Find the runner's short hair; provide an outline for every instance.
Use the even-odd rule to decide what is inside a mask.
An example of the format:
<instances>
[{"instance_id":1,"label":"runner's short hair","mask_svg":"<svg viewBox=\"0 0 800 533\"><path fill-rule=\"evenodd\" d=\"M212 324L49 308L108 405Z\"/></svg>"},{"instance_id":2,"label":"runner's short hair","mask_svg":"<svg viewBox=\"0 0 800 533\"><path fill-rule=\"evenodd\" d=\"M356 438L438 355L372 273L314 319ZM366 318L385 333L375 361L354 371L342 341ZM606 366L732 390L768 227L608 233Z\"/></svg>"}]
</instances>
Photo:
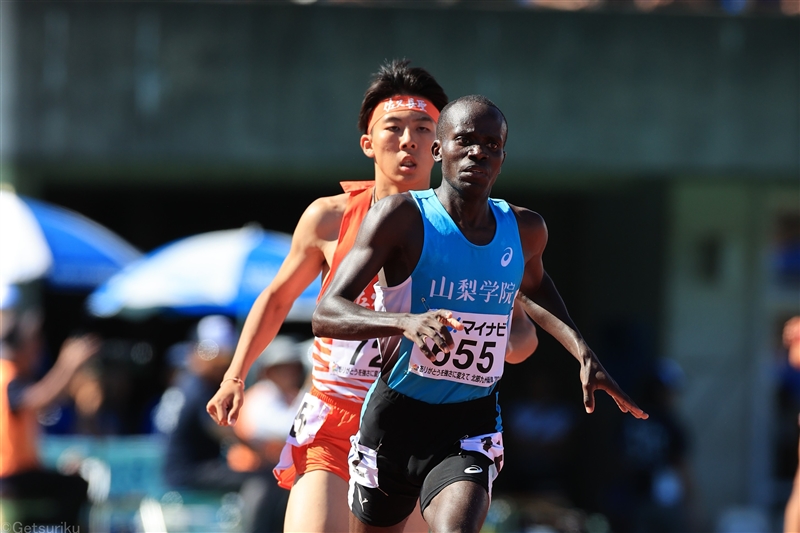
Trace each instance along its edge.
<instances>
[{"instance_id":1,"label":"runner's short hair","mask_svg":"<svg viewBox=\"0 0 800 533\"><path fill-rule=\"evenodd\" d=\"M467 95L455 99L445 105L440 114L439 121L441 123L449 119L450 109L459 104L466 103L475 103L496 109L501 116L507 133L508 125L506 117L496 104L495 104L488 98L482 95ZM442 128L437 128L437 139L440 141L444 140L439 136L443 130Z\"/></svg>"},{"instance_id":2,"label":"runner's short hair","mask_svg":"<svg viewBox=\"0 0 800 533\"><path fill-rule=\"evenodd\" d=\"M440 111L448 102L447 96L443 89L428 71L420 67L411 67L409 59L395 59L382 65L377 73L372 76L372 80L365 93L361 106L358 122L358 128L363 133L368 133L369 119L372 112L376 105L389 97L401 95L421 97L427 99Z\"/></svg>"}]
</instances>

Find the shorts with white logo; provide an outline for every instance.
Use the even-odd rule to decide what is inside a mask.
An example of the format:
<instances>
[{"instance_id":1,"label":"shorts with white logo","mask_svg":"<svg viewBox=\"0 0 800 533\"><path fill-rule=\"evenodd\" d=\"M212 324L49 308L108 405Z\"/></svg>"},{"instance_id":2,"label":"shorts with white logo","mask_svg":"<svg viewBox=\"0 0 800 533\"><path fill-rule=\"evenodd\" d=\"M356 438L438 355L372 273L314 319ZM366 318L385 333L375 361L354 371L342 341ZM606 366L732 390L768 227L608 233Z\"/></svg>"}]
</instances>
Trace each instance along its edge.
<instances>
[{"instance_id":1,"label":"shorts with white logo","mask_svg":"<svg viewBox=\"0 0 800 533\"><path fill-rule=\"evenodd\" d=\"M429 404L403 395L391 389L379 378L363 410L359 433L351 438L349 504L354 515L365 524L378 527L388 527L399 523L412 512L419 497L422 512L437 494L450 484L464 480L479 483L491 496L491 486L502 466L503 457L502 436L497 430L499 418L495 395L472 401L453 404Z\"/></svg>"}]
</instances>

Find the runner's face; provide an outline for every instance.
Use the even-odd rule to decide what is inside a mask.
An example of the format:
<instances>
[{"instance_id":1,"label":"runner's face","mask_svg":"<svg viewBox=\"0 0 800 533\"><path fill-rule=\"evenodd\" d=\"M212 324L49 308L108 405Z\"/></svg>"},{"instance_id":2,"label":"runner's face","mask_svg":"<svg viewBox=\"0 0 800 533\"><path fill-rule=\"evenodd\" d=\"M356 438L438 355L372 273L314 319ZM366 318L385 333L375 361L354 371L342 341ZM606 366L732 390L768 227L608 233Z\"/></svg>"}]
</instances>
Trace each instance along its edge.
<instances>
[{"instance_id":1,"label":"runner's face","mask_svg":"<svg viewBox=\"0 0 800 533\"><path fill-rule=\"evenodd\" d=\"M442 123L442 140L434 142L433 153L435 158L442 161L442 175L455 189L463 191L474 191L483 195L488 195L500 172L505 156L504 146L506 138L506 127L501 115L496 109L481 104L465 102L453 108Z\"/></svg>"},{"instance_id":2,"label":"runner's face","mask_svg":"<svg viewBox=\"0 0 800 533\"><path fill-rule=\"evenodd\" d=\"M429 188L430 175L434 162L430 148L435 138L435 124L429 115L418 111L405 110L384 115L374 126L369 134L362 136L362 147L366 155L375 160L375 178L379 185L384 184L393 186L399 193L412 189Z\"/></svg>"}]
</instances>

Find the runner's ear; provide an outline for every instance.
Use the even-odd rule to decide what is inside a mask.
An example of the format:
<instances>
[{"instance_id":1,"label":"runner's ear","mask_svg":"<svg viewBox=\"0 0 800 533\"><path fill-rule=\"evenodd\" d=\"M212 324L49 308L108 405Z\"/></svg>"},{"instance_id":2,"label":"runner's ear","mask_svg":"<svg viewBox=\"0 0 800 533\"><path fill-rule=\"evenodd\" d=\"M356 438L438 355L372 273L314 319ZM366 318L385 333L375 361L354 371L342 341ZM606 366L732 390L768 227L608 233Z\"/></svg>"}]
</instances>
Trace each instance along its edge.
<instances>
[{"instance_id":1,"label":"runner's ear","mask_svg":"<svg viewBox=\"0 0 800 533\"><path fill-rule=\"evenodd\" d=\"M441 154L441 143L437 138L433 143L431 149L433 156L434 161L439 162L441 162L442 159Z\"/></svg>"},{"instance_id":2,"label":"runner's ear","mask_svg":"<svg viewBox=\"0 0 800 533\"><path fill-rule=\"evenodd\" d=\"M360 139L360 145L363 152L367 157L372 158L375 156L371 141L371 135L367 134L363 134Z\"/></svg>"}]
</instances>

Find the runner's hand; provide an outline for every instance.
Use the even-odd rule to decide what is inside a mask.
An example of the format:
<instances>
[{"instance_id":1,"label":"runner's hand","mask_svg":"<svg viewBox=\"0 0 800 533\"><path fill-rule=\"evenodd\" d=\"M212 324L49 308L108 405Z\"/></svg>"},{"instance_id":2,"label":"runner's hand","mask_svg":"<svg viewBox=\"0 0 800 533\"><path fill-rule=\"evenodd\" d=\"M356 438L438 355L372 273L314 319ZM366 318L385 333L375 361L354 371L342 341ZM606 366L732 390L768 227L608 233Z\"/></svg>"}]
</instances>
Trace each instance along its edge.
<instances>
[{"instance_id":1,"label":"runner's hand","mask_svg":"<svg viewBox=\"0 0 800 533\"><path fill-rule=\"evenodd\" d=\"M235 425L237 419L244 399L243 394L243 388L240 383L232 380L226 380L221 384L219 389L207 404L206 409L213 420L220 426L231 426Z\"/></svg>"},{"instance_id":2,"label":"runner's hand","mask_svg":"<svg viewBox=\"0 0 800 533\"><path fill-rule=\"evenodd\" d=\"M432 361L436 359L435 350L449 353L454 347L453 339L448 328L453 328L457 330L463 330L463 324L454 318L452 312L440 309L418 314L410 314L404 327L404 336L415 343L426 357ZM433 348L429 347L426 343L427 338L433 342Z\"/></svg>"},{"instance_id":3,"label":"runner's hand","mask_svg":"<svg viewBox=\"0 0 800 533\"><path fill-rule=\"evenodd\" d=\"M637 406L617 384L604 368L593 351L590 348L582 360L580 374L583 392L583 399L585 407L587 413L593 413L595 404L594 395L594 390L603 390L612 397L621 411L630 414L639 419L646 419L650 416Z\"/></svg>"}]
</instances>

